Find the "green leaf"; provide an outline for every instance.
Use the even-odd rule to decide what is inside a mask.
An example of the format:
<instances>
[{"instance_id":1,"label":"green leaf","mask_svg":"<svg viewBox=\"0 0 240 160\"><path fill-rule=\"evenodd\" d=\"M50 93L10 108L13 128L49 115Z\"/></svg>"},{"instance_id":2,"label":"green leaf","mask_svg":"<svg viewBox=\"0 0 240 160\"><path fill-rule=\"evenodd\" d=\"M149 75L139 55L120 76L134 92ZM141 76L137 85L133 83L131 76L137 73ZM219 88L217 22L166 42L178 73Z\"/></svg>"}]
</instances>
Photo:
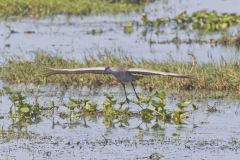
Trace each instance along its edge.
<instances>
[{"instance_id":1,"label":"green leaf","mask_svg":"<svg viewBox=\"0 0 240 160\"><path fill-rule=\"evenodd\" d=\"M180 133L174 132L173 134L172 132L172 136L177 137L181 136L180 135Z\"/></svg>"},{"instance_id":2,"label":"green leaf","mask_svg":"<svg viewBox=\"0 0 240 160\"><path fill-rule=\"evenodd\" d=\"M159 109L157 108L162 108L163 109L166 105L164 102L160 101L158 101L152 100L151 104L156 108Z\"/></svg>"},{"instance_id":3,"label":"green leaf","mask_svg":"<svg viewBox=\"0 0 240 160\"><path fill-rule=\"evenodd\" d=\"M106 93L104 93L104 95L107 99L111 100L115 97L112 95L110 95Z\"/></svg>"},{"instance_id":4,"label":"green leaf","mask_svg":"<svg viewBox=\"0 0 240 160\"><path fill-rule=\"evenodd\" d=\"M77 104L78 105L82 103L81 101L77 99L69 98L70 102L73 104Z\"/></svg>"},{"instance_id":5,"label":"green leaf","mask_svg":"<svg viewBox=\"0 0 240 160\"><path fill-rule=\"evenodd\" d=\"M141 115L143 122L149 123L154 117L153 115L153 111L151 109L145 108L147 109L144 109L141 111Z\"/></svg>"},{"instance_id":6,"label":"green leaf","mask_svg":"<svg viewBox=\"0 0 240 160\"><path fill-rule=\"evenodd\" d=\"M162 126L161 126L157 123L155 123L151 128L156 131L161 130L163 130Z\"/></svg>"},{"instance_id":7,"label":"green leaf","mask_svg":"<svg viewBox=\"0 0 240 160\"><path fill-rule=\"evenodd\" d=\"M96 111L97 109L97 103L95 102L91 102L93 103L87 104L85 105L84 108L85 109L89 111Z\"/></svg>"},{"instance_id":8,"label":"green leaf","mask_svg":"<svg viewBox=\"0 0 240 160\"><path fill-rule=\"evenodd\" d=\"M86 98L82 100L84 104L85 102L85 104L90 101L90 99L88 98Z\"/></svg>"},{"instance_id":9,"label":"green leaf","mask_svg":"<svg viewBox=\"0 0 240 160\"><path fill-rule=\"evenodd\" d=\"M184 101L186 102L178 103L177 105L179 109L181 109L185 108L191 104L193 103L190 101Z\"/></svg>"},{"instance_id":10,"label":"green leaf","mask_svg":"<svg viewBox=\"0 0 240 160\"><path fill-rule=\"evenodd\" d=\"M124 32L129 34L133 32L134 30L134 26L133 22L129 22L125 25L124 26Z\"/></svg>"},{"instance_id":11,"label":"green leaf","mask_svg":"<svg viewBox=\"0 0 240 160\"><path fill-rule=\"evenodd\" d=\"M149 103L151 99L143 96L142 95L138 98L141 98L137 101L141 104L142 103L144 103L148 104Z\"/></svg>"},{"instance_id":12,"label":"green leaf","mask_svg":"<svg viewBox=\"0 0 240 160\"><path fill-rule=\"evenodd\" d=\"M155 96L163 100L166 99L166 95L165 92L160 92L156 91L154 94L154 96Z\"/></svg>"},{"instance_id":13,"label":"green leaf","mask_svg":"<svg viewBox=\"0 0 240 160\"><path fill-rule=\"evenodd\" d=\"M163 24L167 24L165 23L169 22L169 18L160 18L156 19L157 26L158 25Z\"/></svg>"},{"instance_id":14,"label":"green leaf","mask_svg":"<svg viewBox=\"0 0 240 160\"><path fill-rule=\"evenodd\" d=\"M186 11L182 11L184 12L180 13L178 17L183 18L189 17L188 16L188 15Z\"/></svg>"},{"instance_id":15,"label":"green leaf","mask_svg":"<svg viewBox=\"0 0 240 160\"><path fill-rule=\"evenodd\" d=\"M226 23L221 23L220 25L220 29L223 30L227 29L228 28L228 24Z\"/></svg>"},{"instance_id":16,"label":"green leaf","mask_svg":"<svg viewBox=\"0 0 240 160\"><path fill-rule=\"evenodd\" d=\"M27 107L22 107L24 108L20 108L20 111L24 113L27 113L31 110Z\"/></svg>"},{"instance_id":17,"label":"green leaf","mask_svg":"<svg viewBox=\"0 0 240 160\"><path fill-rule=\"evenodd\" d=\"M122 112L125 114L129 114L129 107L126 107Z\"/></svg>"}]
</instances>

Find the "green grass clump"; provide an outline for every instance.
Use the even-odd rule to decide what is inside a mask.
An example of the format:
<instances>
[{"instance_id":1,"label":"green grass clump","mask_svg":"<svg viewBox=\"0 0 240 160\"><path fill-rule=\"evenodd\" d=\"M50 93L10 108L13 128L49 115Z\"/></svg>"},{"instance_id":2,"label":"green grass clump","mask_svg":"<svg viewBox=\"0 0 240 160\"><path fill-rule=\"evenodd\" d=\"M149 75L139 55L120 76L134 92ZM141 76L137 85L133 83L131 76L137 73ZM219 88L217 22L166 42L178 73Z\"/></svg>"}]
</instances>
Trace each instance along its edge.
<instances>
[{"instance_id":1,"label":"green grass clump","mask_svg":"<svg viewBox=\"0 0 240 160\"><path fill-rule=\"evenodd\" d=\"M135 82L137 85L142 86L147 89L153 89L160 88L166 91L175 91L184 90L188 91L193 90L221 91L234 92L240 93L240 87L239 83L240 79L240 65L239 63L209 64L180 63L172 61L164 62L145 60L134 61L131 57L121 56L115 56L111 54L107 54L89 57L87 57L80 63L74 60L65 60L59 57L41 54L38 54L33 61L9 60L0 70L1 78L4 82L13 83L31 83L38 84L55 83L65 85L90 86L113 85L117 85L118 83L113 76L107 75L96 75L92 74L74 75L58 75L47 77L43 76L46 67L59 68L75 68L84 67L107 66L123 66L131 68L135 67L170 72L186 74L192 74L194 78L188 79L183 79L159 76L147 76Z\"/></svg>"},{"instance_id":2,"label":"green grass clump","mask_svg":"<svg viewBox=\"0 0 240 160\"><path fill-rule=\"evenodd\" d=\"M8 17L12 16L23 17L27 17L38 18L46 16L50 16L59 14L74 15L82 15L102 13L117 13L121 12L126 13L134 10L138 10L142 8L143 6L139 4L130 3L129 1L118 1L113 3L113 2L106 0L0 0L0 17Z\"/></svg>"}]
</instances>

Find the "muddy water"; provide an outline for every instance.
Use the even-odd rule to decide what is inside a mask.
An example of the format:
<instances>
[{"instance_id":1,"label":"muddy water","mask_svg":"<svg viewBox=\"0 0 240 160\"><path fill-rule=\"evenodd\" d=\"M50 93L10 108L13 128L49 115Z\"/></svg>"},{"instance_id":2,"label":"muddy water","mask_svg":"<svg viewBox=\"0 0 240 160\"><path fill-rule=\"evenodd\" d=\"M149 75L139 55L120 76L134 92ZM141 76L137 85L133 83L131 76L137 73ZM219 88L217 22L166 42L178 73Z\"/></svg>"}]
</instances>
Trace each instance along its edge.
<instances>
[{"instance_id":1,"label":"muddy water","mask_svg":"<svg viewBox=\"0 0 240 160\"><path fill-rule=\"evenodd\" d=\"M239 159L240 155L240 100L220 99L193 100L199 109L190 114L186 124L181 126L166 124L164 129L158 130L153 129L154 122L148 124L142 123L140 119L136 117L129 120L129 126L121 127L116 123L115 128L106 126L103 122L105 117L82 118L71 121L59 117L59 110L52 115L42 116L39 123L33 124L22 130L15 128L11 131L13 120L7 115L12 105L8 95L3 94L0 98L0 125L2 129L0 136L0 159L17 159L21 160L32 159L138 159ZM123 33L123 25L129 21L141 22L141 15L134 13L128 15L104 15L81 17L71 17L59 16L38 20L25 19L17 21L0 21L0 64L4 63L6 59L18 56L22 59L32 59L37 52L42 51L48 54L58 55L67 58L74 58L80 61L84 55L95 54L107 50L117 54L126 54L138 59L144 58L162 61L171 59L188 62L192 60L188 53L194 54L198 63L214 63L234 61L239 61L239 51L234 48L227 48L220 46L212 46L205 44L180 45L168 44L149 44L150 39L159 42L173 39L177 33L180 37L188 38L186 31L180 31L175 29L170 25L163 28L158 36L153 33L148 33L146 37L142 36L143 27L136 28L131 35ZM5 86L24 91L31 103L37 95L41 104L49 105L52 100L58 105L68 101L69 97L78 99L87 97L102 102L104 98L103 91L112 94L120 99L124 99L124 93L120 87L115 88L107 87L90 89L86 87L82 88L71 87L67 89L62 86L35 86L30 84L26 85L12 85L0 83L1 90ZM205 0L189 1L161 0L149 5L145 9L151 19L160 16L167 16L174 17L185 9L190 13L202 9L216 10L220 12L232 12L240 14L239 1L231 1L217 0L209 1ZM191 31L187 31L192 38L201 36L206 39L219 37L219 34L204 35ZM169 109L179 102L179 98L169 96L167 102ZM102 29L102 34L92 35L87 33L93 29ZM131 99L135 98L131 88L127 88ZM148 95L149 93L137 87L137 91ZM138 110L137 106L130 104L131 110ZM209 108L213 107L218 110L211 112ZM229 32L237 32L238 26Z\"/></svg>"}]
</instances>

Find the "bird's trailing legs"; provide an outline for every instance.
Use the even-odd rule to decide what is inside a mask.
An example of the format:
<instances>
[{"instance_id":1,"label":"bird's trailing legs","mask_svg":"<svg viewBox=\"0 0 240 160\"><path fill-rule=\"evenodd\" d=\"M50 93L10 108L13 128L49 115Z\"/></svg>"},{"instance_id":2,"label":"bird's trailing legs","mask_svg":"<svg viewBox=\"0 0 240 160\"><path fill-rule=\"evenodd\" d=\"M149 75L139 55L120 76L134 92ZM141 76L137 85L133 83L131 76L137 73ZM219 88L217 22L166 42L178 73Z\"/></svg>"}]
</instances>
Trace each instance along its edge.
<instances>
[{"instance_id":1,"label":"bird's trailing legs","mask_svg":"<svg viewBox=\"0 0 240 160\"><path fill-rule=\"evenodd\" d=\"M124 83L121 83L124 89L126 100L128 104L130 101L127 96L125 85ZM131 83L132 86L135 94L138 100L139 99L140 99L136 91L133 83Z\"/></svg>"},{"instance_id":2,"label":"bird's trailing legs","mask_svg":"<svg viewBox=\"0 0 240 160\"><path fill-rule=\"evenodd\" d=\"M126 100L129 105L130 100L129 102L129 100L127 96L126 89L125 88L125 84L123 83L121 83L124 89Z\"/></svg>"},{"instance_id":3,"label":"bird's trailing legs","mask_svg":"<svg viewBox=\"0 0 240 160\"><path fill-rule=\"evenodd\" d=\"M140 99L135 89L133 82L131 82L131 84L135 93L136 96L138 100Z\"/></svg>"}]
</instances>

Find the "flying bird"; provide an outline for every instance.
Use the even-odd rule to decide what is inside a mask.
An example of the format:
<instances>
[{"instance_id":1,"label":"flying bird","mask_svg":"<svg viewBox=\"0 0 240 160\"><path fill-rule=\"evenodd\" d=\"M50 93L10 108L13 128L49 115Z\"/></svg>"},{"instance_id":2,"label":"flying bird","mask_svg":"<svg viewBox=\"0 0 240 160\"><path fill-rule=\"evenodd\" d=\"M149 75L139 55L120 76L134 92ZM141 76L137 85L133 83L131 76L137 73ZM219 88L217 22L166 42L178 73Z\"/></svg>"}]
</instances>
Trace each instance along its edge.
<instances>
[{"instance_id":1,"label":"flying bird","mask_svg":"<svg viewBox=\"0 0 240 160\"><path fill-rule=\"evenodd\" d=\"M137 99L139 99L139 97L136 91L133 83L134 81L142 78L144 74L145 75L157 75L174 77L179 78L191 78L192 76L188 74L181 74L166 72L157 71L153 70L149 70L140 68L132 68L126 69L114 68L107 66L109 67L95 67L85 68L67 69L63 69L47 68L46 76L49 76L59 74L83 74L87 73L100 74L112 74L117 80L123 86L127 103L129 103L129 99L128 99L125 87L125 85L129 83L131 84Z\"/></svg>"}]
</instances>

